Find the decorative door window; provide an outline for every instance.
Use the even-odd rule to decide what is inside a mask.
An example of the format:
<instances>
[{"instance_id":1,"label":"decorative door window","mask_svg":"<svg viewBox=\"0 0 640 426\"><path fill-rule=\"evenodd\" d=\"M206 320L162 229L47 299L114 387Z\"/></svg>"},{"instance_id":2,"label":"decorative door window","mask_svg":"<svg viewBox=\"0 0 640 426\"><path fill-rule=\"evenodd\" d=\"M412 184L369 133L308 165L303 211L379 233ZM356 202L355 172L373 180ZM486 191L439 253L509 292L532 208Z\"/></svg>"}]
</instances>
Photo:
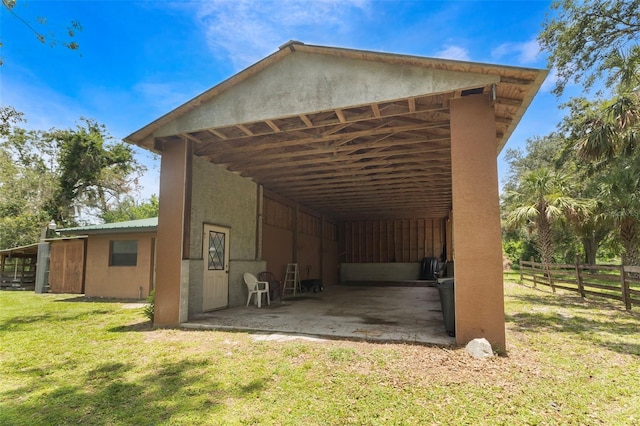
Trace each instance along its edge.
<instances>
[{"instance_id":1,"label":"decorative door window","mask_svg":"<svg viewBox=\"0 0 640 426\"><path fill-rule=\"evenodd\" d=\"M208 270L224 270L225 266L225 233L218 232L214 231L209 231L209 242L208 265Z\"/></svg>"}]
</instances>

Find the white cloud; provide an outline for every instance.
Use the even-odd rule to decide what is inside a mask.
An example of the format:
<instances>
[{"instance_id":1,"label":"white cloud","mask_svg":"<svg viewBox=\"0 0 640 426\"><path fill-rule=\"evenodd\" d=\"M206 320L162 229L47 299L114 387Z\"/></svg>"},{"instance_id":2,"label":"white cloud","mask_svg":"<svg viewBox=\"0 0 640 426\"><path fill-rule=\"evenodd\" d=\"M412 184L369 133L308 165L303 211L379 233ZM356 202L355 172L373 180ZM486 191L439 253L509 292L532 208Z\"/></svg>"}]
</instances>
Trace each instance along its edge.
<instances>
[{"instance_id":1,"label":"white cloud","mask_svg":"<svg viewBox=\"0 0 640 426\"><path fill-rule=\"evenodd\" d=\"M275 1L243 0L235 1L217 0L212 2L196 2L196 19L204 29L209 47L216 53L225 54L236 68L243 68L273 52L274 48L291 39L310 38L332 38L338 33L349 32L353 14L367 14L369 0L323 0L313 1L285 0Z\"/></svg>"},{"instance_id":2,"label":"white cloud","mask_svg":"<svg viewBox=\"0 0 640 426\"><path fill-rule=\"evenodd\" d=\"M172 110L186 102L192 97L199 93L198 90L192 87L186 88L185 85L178 82L174 83L160 83L148 81L143 81L135 84L132 88L136 95L140 96L144 100L142 103L148 105L153 105L154 110L157 110L157 114L163 114L164 112Z\"/></svg>"},{"instance_id":3,"label":"white cloud","mask_svg":"<svg viewBox=\"0 0 640 426\"><path fill-rule=\"evenodd\" d=\"M511 42L502 44L492 50L491 54L494 59L502 59L509 56L514 56L518 63L523 64L531 64L537 62L539 59L540 47L538 42L535 38L526 42L518 43Z\"/></svg>"},{"instance_id":4,"label":"white cloud","mask_svg":"<svg viewBox=\"0 0 640 426\"><path fill-rule=\"evenodd\" d=\"M558 76L556 68L552 68L546 78L542 85L540 90L543 92L550 92L554 89L559 77Z\"/></svg>"},{"instance_id":5,"label":"white cloud","mask_svg":"<svg viewBox=\"0 0 640 426\"><path fill-rule=\"evenodd\" d=\"M465 61L470 61L470 58L468 50L462 47L458 46L449 46L436 53L436 57L440 58Z\"/></svg>"}]
</instances>

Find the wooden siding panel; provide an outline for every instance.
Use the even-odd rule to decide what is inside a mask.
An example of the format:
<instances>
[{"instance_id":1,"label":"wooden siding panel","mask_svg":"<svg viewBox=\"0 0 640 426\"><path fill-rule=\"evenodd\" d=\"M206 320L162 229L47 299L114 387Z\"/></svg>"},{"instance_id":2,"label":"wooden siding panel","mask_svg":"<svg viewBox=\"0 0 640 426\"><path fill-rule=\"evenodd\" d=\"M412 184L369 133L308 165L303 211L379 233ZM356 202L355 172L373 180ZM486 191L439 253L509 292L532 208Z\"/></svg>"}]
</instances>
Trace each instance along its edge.
<instances>
[{"instance_id":1,"label":"wooden siding panel","mask_svg":"<svg viewBox=\"0 0 640 426\"><path fill-rule=\"evenodd\" d=\"M294 209L290 206L277 200L264 196L264 224L286 229L291 230L293 229L293 222Z\"/></svg>"},{"instance_id":2,"label":"wooden siding panel","mask_svg":"<svg viewBox=\"0 0 640 426\"><path fill-rule=\"evenodd\" d=\"M342 245L345 249L344 262L349 263L377 263L400 262L419 262L425 257L440 257L444 246L444 220L420 219L352 221L342 223L344 233Z\"/></svg>"},{"instance_id":3,"label":"wooden siding panel","mask_svg":"<svg viewBox=\"0 0 640 426\"><path fill-rule=\"evenodd\" d=\"M67 240L55 242L51 244L51 249L49 275L49 284L51 293L59 293L80 294L84 293L85 246L85 239Z\"/></svg>"}]
</instances>

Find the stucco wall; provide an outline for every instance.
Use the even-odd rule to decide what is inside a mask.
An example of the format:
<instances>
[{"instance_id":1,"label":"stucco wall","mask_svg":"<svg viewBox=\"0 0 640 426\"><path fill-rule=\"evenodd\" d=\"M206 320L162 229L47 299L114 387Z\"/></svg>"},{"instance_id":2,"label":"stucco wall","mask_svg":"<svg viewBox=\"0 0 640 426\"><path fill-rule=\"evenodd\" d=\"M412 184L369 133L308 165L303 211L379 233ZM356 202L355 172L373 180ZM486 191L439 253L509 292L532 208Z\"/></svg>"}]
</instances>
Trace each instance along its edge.
<instances>
[{"instance_id":1,"label":"stucco wall","mask_svg":"<svg viewBox=\"0 0 640 426\"><path fill-rule=\"evenodd\" d=\"M124 234L90 235L87 240L85 295L90 297L143 298L148 296L152 286L153 262L153 240L156 234L143 233L139 234ZM137 266L109 266L110 240L138 240Z\"/></svg>"},{"instance_id":2,"label":"stucco wall","mask_svg":"<svg viewBox=\"0 0 640 426\"><path fill-rule=\"evenodd\" d=\"M304 112L326 110L353 105L357 105L415 96L421 94L435 93L481 86L499 82L498 75L477 74L427 68L408 64L386 63L304 52L295 52L260 72L235 85L232 90L222 92L210 102L206 102L158 130L155 136L163 136L207 128L298 114ZM248 98L252 102L237 102Z\"/></svg>"},{"instance_id":3,"label":"stucco wall","mask_svg":"<svg viewBox=\"0 0 640 426\"><path fill-rule=\"evenodd\" d=\"M256 245L257 185L250 180L237 175L197 157L193 161L192 199L190 245L189 288L189 317L202 311L202 245L203 227L205 223L229 228L229 262L229 306L239 306L246 302L246 292L234 277L241 272L236 270L248 267L247 262L256 264ZM257 262L263 268L262 262Z\"/></svg>"},{"instance_id":4,"label":"stucco wall","mask_svg":"<svg viewBox=\"0 0 640 426\"><path fill-rule=\"evenodd\" d=\"M502 256L497 165L495 149L495 117L491 99L486 95L476 95L451 100L451 151L453 208L452 212L455 271L456 339L459 344L464 344L475 338L484 337L490 342L495 350L505 350L505 333Z\"/></svg>"}]
</instances>

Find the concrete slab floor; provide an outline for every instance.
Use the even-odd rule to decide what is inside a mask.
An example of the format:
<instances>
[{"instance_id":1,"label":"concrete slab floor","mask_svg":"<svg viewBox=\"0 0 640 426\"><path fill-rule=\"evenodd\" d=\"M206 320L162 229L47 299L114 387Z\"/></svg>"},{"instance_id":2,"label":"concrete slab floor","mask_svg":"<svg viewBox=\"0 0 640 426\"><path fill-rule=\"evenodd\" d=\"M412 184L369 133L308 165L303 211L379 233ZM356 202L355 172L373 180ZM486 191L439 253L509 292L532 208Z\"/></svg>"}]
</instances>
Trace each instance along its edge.
<instances>
[{"instance_id":1,"label":"concrete slab floor","mask_svg":"<svg viewBox=\"0 0 640 426\"><path fill-rule=\"evenodd\" d=\"M449 345L455 344L455 338L449 337L444 328L438 290L432 287L371 287L331 286L318 293L306 292L294 297L285 297L283 303L278 300L272 301L270 306L266 306L266 300L261 309L254 305L231 308L201 314L181 325L183 328L247 331L251 332L296 334L332 338L387 342L402 342L424 344Z\"/></svg>"}]
</instances>

